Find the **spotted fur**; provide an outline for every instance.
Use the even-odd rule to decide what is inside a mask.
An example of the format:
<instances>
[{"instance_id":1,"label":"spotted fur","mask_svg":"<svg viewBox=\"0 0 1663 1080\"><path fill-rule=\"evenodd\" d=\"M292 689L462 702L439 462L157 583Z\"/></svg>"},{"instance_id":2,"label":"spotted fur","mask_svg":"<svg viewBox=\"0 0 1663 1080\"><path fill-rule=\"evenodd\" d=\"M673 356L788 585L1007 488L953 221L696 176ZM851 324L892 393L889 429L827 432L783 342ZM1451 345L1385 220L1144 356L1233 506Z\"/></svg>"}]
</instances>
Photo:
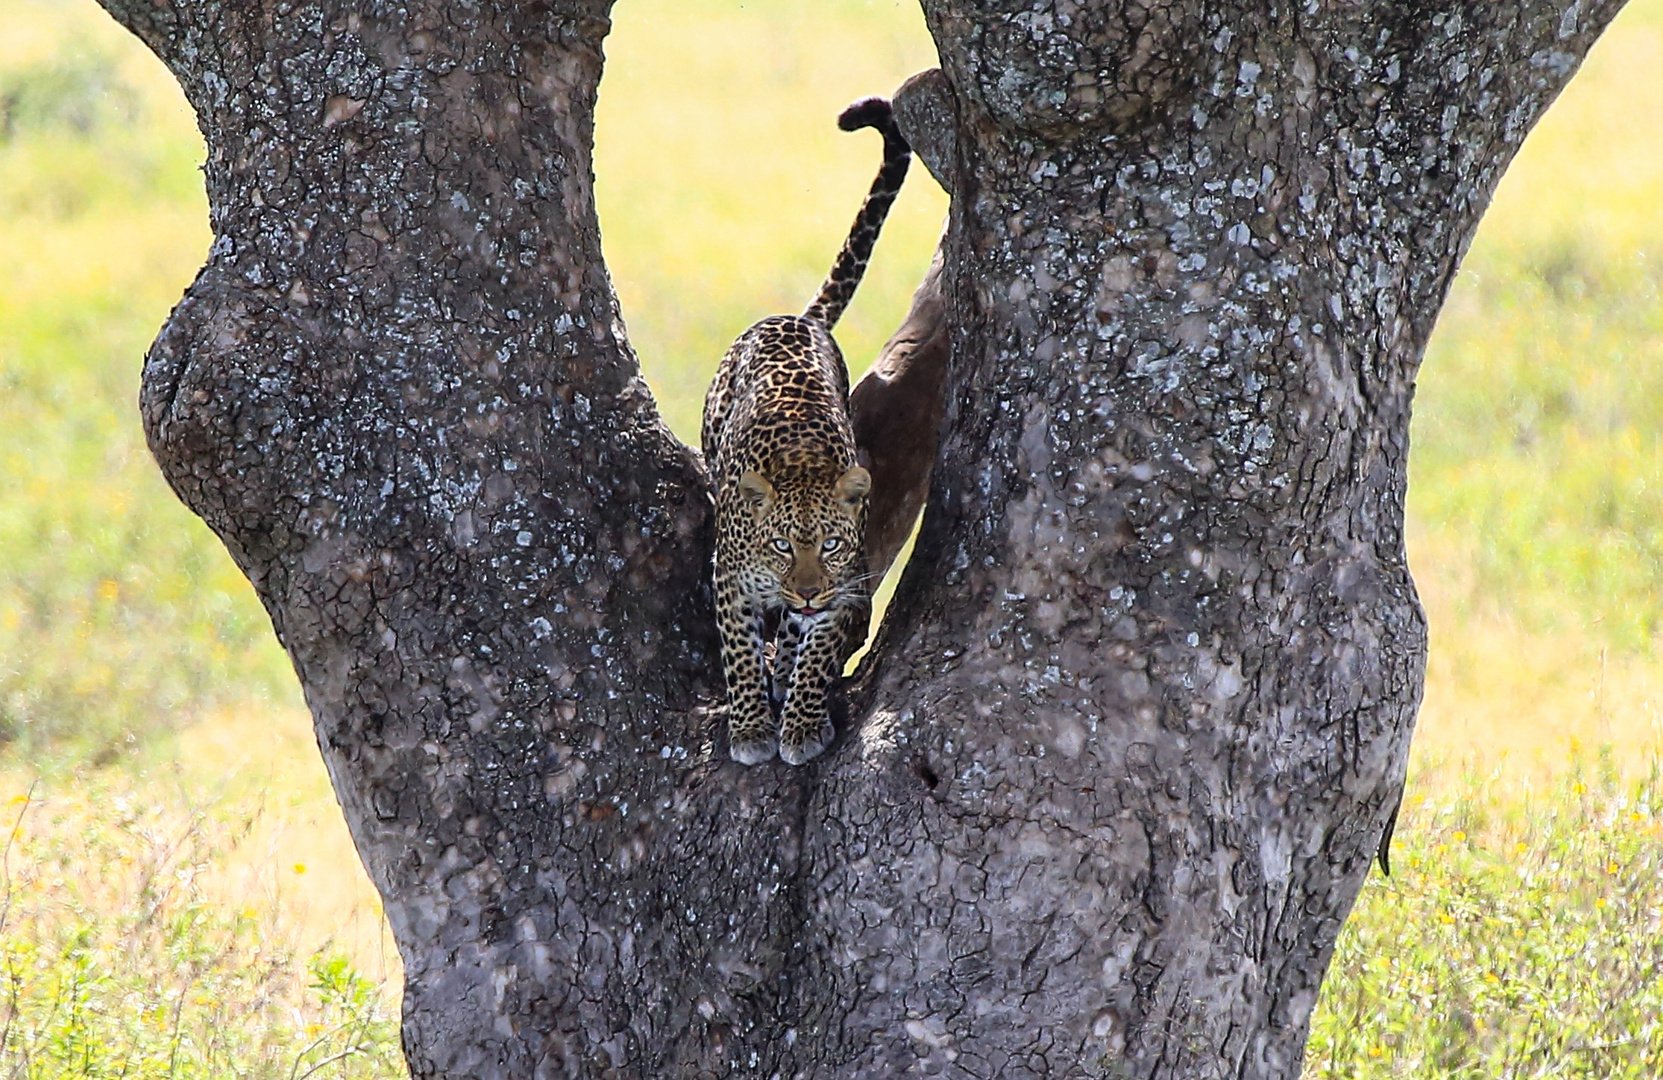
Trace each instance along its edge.
<instances>
[{"instance_id":1,"label":"spotted fur","mask_svg":"<svg viewBox=\"0 0 1663 1080\"><path fill-rule=\"evenodd\" d=\"M822 752L836 734L824 698L829 684L865 638L870 604L863 541L870 476L858 463L848 411L849 376L831 332L858 285L881 227L908 169L910 151L893 120L888 101L872 98L853 105L839 118L844 131L876 126L884 136L884 162L828 278L803 315L767 317L746 330L724 356L706 399L701 443L716 484L717 535L714 578L722 657L729 698L729 751L734 760L755 765L778 754L789 764L802 764Z\"/></svg>"}]
</instances>

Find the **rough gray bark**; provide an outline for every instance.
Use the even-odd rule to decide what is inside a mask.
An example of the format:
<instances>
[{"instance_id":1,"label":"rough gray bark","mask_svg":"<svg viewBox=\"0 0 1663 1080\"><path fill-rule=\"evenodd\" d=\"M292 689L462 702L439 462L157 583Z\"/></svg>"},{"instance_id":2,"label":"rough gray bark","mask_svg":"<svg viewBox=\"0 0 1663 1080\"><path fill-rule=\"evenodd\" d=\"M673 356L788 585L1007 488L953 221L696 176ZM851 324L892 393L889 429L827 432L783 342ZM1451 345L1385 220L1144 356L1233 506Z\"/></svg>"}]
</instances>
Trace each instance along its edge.
<instances>
[{"instance_id":1,"label":"rough gray bark","mask_svg":"<svg viewBox=\"0 0 1663 1080\"><path fill-rule=\"evenodd\" d=\"M941 271L952 354L942 438L917 553L852 697L850 735L810 768L729 764L708 713L720 689L705 581L711 540L706 480L696 457L667 434L638 375L601 262L588 153L608 1L371 3L102 0L178 75L208 137L214 253L147 357L141 405L154 452L178 494L218 532L259 591L301 678L336 790L406 961L405 1048L417 1077L1295 1077L1320 977L1401 783L1424 655L1424 624L1402 556L1402 492L1413 375L1441 299L1503 166L1619 4L1515 0L1382 5L925 0L956 120L946 178L955 195Z\"/></svg>"}]
</instances>

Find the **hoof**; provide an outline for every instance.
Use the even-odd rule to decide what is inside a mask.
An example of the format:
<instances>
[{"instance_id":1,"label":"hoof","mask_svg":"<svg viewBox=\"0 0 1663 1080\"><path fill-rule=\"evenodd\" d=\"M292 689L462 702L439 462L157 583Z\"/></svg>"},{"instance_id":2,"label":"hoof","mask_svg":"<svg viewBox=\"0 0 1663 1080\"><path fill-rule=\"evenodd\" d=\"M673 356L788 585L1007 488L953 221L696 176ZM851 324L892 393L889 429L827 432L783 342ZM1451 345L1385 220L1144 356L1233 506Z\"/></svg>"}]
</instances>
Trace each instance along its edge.
<instances>
[{"instance_id":1,"label":"hoof","mask_svg":"<svg viewBox=\"0 0 1663 1080\"><path fill-rule=\"evenodd\" d=\"M730 743L730 758L736 762L746 765L754 765L766 762L774 758L777 747L776 741L772 739L755 739Z\"/></svg>"},{"instance_id":2,"label":"hoof","mask_svg":"<svg viewBox=\"0 0 1663 1080\"><path fill-rule=\"evenodd\" d=\"M795 740L788 738L782 740L779 749L780 757L788 764L796 766L804 764L818 756L828 747L835 737L835 727L828 722L820 731L816 737Z\"/></svg>"}]
</instances>

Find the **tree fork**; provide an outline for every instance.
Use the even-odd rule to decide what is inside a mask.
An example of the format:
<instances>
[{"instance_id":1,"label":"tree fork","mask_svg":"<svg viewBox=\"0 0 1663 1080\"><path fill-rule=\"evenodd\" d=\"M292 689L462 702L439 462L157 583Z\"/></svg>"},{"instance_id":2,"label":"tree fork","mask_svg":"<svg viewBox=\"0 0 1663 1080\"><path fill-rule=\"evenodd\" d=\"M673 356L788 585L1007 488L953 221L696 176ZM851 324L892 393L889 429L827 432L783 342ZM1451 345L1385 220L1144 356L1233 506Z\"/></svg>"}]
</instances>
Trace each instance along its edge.
<instances>
[{"instance_id":1,"label":"tree fork","mask_svg":"<svg viewBox=\"0 0 1663 1080\"><path fill-rule=\"evenodd\" d=\"M601 260L588 154L609 3L101 1L179 77L207 138L213 252L147 357L140 403L152 449L178 495L218 533L255 586L301 678L334 786L406 962L405 1050L417 1077L1294 1077L1323 970L1400 788L1424 661L1424 624L1403 557L1402 500L1412 380L1437 310L1501 170L1619 3L1466 0L1396 6L925 1L943 67L932 102L952 118L935 168L954 195L939 271L945 400L933 467L901 451L905 491L930 486L917 552L853 693L854 717L838 746L806 769L735 767L715 745L720 684L706 581L712 529L703 468L660 422L626 339Z\"/></svg>"}]
</instances>

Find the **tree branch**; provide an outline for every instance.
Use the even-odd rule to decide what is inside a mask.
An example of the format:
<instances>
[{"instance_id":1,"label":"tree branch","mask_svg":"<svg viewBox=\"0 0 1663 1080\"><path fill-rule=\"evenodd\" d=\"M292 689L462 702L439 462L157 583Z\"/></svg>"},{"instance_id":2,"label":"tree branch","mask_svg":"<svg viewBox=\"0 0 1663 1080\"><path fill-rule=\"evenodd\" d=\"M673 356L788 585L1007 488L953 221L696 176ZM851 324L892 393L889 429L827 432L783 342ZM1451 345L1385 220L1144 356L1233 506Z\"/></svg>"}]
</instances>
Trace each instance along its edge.
<instances>
[{"instance_id":1,"label":"tree branch","mask_svg":"<svg viewBox=\"0 0 1663 1080\"><path fill-rule=\"evenodd\" d=\"M949 351L945 307L941 291L942 253L938 250L926 277L917 290L907 318L851 393L850 410L857 443L874 478L866 532L867 561L872 572L882 577L905 544L925 500L938 446Z\"/></svg>"},{"instance_id":2,"label":"tree branch","mask_svg":"<svg viewBox=\"0 0 1663 1080\"><path fill-rule=\"evenodd\" d=\"M939 246L925 279L915 293L907 318L851 393L850 410L857 442L874 477L867 523L866 550L869 567L880 579L903 547L924 504L938 448L949 348L942 284L943 248ZM898 124L929 172L948 192L956 166L955 112L950 89L939 69L932 69L909 78L892 96Z\"/></svg>"},{"instance_id":3,"label":"tree branch","mask_svg":"<svg viewBox=\"0 0 1663 1080\"><path fill-rule=\"evenodd\" d=\"M1447 0L1440 2L1396 6L1354 24L1348 37L1362 47L1350 75L1357 85L1391 87L1400 80L1389 71L1394 62L1403 75L1402 109L1412 114L1416 96L1422 105L1436 99L1442 106L1419 127L1423 135L1454 139L1476 126L1487 128L1500 120L1500 135L1514 149L1578 68L1594 42L1627 0Z\"/></svg>"}]
</instances>

